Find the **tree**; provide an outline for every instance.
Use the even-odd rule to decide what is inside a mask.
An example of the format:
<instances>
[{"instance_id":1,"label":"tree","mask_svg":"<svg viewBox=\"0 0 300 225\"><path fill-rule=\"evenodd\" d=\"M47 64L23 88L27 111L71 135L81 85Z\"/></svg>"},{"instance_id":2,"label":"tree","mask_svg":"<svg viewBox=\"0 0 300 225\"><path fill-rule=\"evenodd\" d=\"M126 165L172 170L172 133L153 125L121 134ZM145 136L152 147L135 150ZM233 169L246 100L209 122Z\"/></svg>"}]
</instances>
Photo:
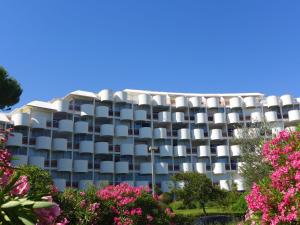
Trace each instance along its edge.
<instances>
[{"instance_id":1,"label":"tree","mask_svg":"<svg viewBox=\"0 0 300 225\"><path fill-rule=\"evenodd\" d=\"M35 166L25 165L20 167L19 168L18 170L21 175L24 175L28 177L28 181L31 187L28 193L28 196L38 196L42 197L47 195L52 194L53 187L53 183L50 174L45 170L39 168Z\"/></svg>"},{"instance_id":2,"label":"tree","mask_svg":"<svg viewBox=\"0 0 300 225\"><path fill-rule=\"evenodd\" d=\"M173 192L174 191L176 195L179 199L183 200L183 204L187 205L191 203L192 202L197 201L202 209L204 214L207 215L206 210L205 208L208 201L214 200L218 197L220 196L220 190L216 188L213 186L211 181L206 175L193 172L189 173L183 173L175 174L173 178L175 181L180 182L184 182L184 184L183 188L174 189Z\"/></svg>"},{"instance_id":3,"label":"tree","mask_svg":"<svg viewBox=\"0 0 300 225\"><path fill-rule=\"evenodd\" d=\"M240 167L241 174L245 181L246 189L250 191L252 184L259 181L269 175L270 169L271 169L270 165L263 160L262 150L262 146L264 142L272 136L272 131L271 133L272 125L265 122L259 123L254 123L249 127L243 128L239 138L233 141L240 145L241 151L241 161L243 164L241 168Z\"/></svg>"},{"instance_id":4,"label":"tree","mask_svg":"<svg viewBox=\"0 0 300 225\"><path fill-rule=\"evenodd\" d=\"M0 109L4 109L13 105L19 102L19 98L22 93L22 89L20 85L14 78L10 77L7 71L1 66L0 67Z\"/></svg>"}]
</instances>

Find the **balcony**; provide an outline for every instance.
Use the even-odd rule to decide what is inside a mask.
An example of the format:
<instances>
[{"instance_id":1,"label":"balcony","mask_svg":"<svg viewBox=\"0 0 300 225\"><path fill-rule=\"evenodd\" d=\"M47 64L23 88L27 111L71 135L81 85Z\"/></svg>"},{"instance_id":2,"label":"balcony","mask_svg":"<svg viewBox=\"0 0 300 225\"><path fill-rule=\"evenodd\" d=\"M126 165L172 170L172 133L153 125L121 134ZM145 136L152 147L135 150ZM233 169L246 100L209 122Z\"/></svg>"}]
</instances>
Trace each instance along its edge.
<instances>
[{"instance_id":1,"label":"balcony","mask_svg":"<svg viewBox=\"0 0 300 225\"><path fill-rule=\"evenodd\" d=\"M35 148L37 149L41 149L50 150L51 148L51 137L43 136L39 136L41 137L36 137L36 143Z\"/></svg>"},{"instance_id":2,"label":"balcony","mask_svg":"<svg viewBox=\"0 0 300 225\"><path fill-rule=\"evenodd\" d=\"M163 112L159 112L158 115L158 121L162 123L166 123L171 122L171 116L170 112L166 111L161 111Z\"/></svg>"},{"instance_id":3,"label":"balcony","mask_svg":"<svg viewBox=\"0 0 300 225\"><path fill-rule=\"evenodd\" d=\"M241 178L237 179L233 179L235 180L233 181L236 185L237 189L237 191L245 191L244 180Z\"/></svg>"},{"instance_id":4,"label":"balcony","mask_svg":"<svg viewBox=\"0 0 300 225\"><path fill-rule=\"evenodd\" d=\"M122 183L125 183L131 186L134 186L134 181L130 180L125 180L127 181L122 181Z\"/></svg>"},{"instance_id":5,"label":"balcony","mask_svg":"<svg viewBox=\"0 0 300 225\"><path fill-rule=\"evenodd\" d=\"M250 118L251 116L251 122L253 123L258 122L262 122L262 119L261 112L252 112Z\"/></svg>"},{"instance_id":6,"label":"balcony","mask_svg":"<svg viewBox=\"0 0 300 225\"><path fill-rule=\"evenodd\" d=\"M52 103L53 108L59 112L68 112L69 110L69 102L66 100L60 99L58 99L53 102Z\"/></svg>"},{"instance_id":7,"label":"balcony","mask_svg":"<svg viewBox=\"0 0 300 225\"><path fill-rule=\"evenodd\" d=\"M101 90L98 94L99 98L100 96L101 101L111 101L109 102L113 101L113 94L112 90L108 89L103 89L105 90Z\"/></svg>"},{"instance_id":8,"label":"balcony","mask_svg":"<svg viewBox=\"0 0 300 225\"><path fill-rule=\"evenodd\" d=\"M239 145L232 145L231 147L230 145L231 155L233 157L237 157L241 155L241 150Z\"/></svg>"},{"instance_id":9,"label":"balcony","mask_svg":"<svg viewBox=\"0 0 300 225\"><path fill-rule=\"evenodd\" d=\"M120 161L115 163L116 167L116 173L119 174L128 174L129 172L129 165L128 161Z\"/></svg>"},{"instance_id":10,"label":"balcony","mask_svg":"<svg viewBox=\"0 0 300 225\"><path fill-rule=\"evenodd\" d=\"M104 124L100 126L100 135L103 136L113 136L114 134L114 128L113 124Z\"/></svg>"},{"instance_id":11,"label":"balcony","mask_svg":"<svg viewBox=\"0 0 300 225\"><path fill-rule=\"evenodd\" d=\"M114 98L116 102L127 102L127 98L128 98L127 92L123 91L118 91L114 93Z\"/></svg>"},{"instance_id":12,"label":"balcony","mask_svg":"<svg viewBox=\"0 0 300 225\"><path fill-rule=\"evenodd\" d=\"M214 162L213 173L216 174L225 174L226 170L225 167L225 163L219 162L215 163Z\"/></svg>"},{"instance_id":13,"label":"balcony","mask_svg":"<svg viewBox=\"0 0 300 225\"><path fill-rule=\"evenodd\" d=\"M108 180L99 180L95 182L95 186L100 189L101 189L109 185L112 181Z\"/></svg>"},{"instance_id":14,"label":"balcony","mask_svg":"<svg viewBox=\"0 0 300 225\"><path fill-rule=\"evenodd\" d=\"M151 127L141 127L139 130L139 138L146 139L151 139L152 137L152 131Z\"/></svg>"},{"instance_id":15,"label":"balcony","mask_svg":"<svg viewBox=\"0 0 300 225\"><path fill-rule=\"evenodd\" d=\"M27 165L28 159L27 155L13 155L12 164L12 165L17 167L18 166Z\"/></svg>"},{"instance_id":16,"label":"balcony","mask_svg":"<svg viewBox=\"0 0 300 225\"><path fill-rule=\"evenodd\" d=\"M204 162L197 162L195 165L195 170L197 173L204 174L206 173L206 163Z\"/></svg>"},{"instance_id":17,"label":"balcony","mask_svg":"<svg viewBox=\"0 0 300 225\"><path fill-rule=\"evenodd\" d=\"M234 98L230 98L229 101L229 105L231 109L234 108L242 108L242 101L240 97L232 97Z\"/></svg>"},{"instance_id":18,"label":"balcony","mask_svg":"<svg viewBox=\"0 0 300 225\"><path fill-rule=\"evenodd\" d=\"M135 121L146 121L147 119L147 112L144 110L136 110L134 113L134 117Z\"/></svg>"},{"instance_id":19,"label":"balcony","mask_svg":"<svg viewBox=\"0 0 300 225\"><path fill-rule=\"evenodd\" d=\"M56 187L57 187L60 192L63 192L65 190L66 186L66 179L59 178L55 178L54 180L53 178L53 182Z\"/></svg>"},{"instance_id":20,"label":"balcony","mask_svg":"<svg viewBox=\"0 0 300 225\"><path fill-rule=\"evenodd\" d=\"M57 160L57 171L68 172L72 172L72 159L62 158L58 159Z\"/></svg>"},{"instance_id":21,"label":"balcony","mask_svg":"<svg viewBox=\"0 0 300 225\"><path fill-rule=\"evenodd\" d=\"M129 144L125 143L127 144L121 144L120 150L120 154L123 155L134 155L134 148L133 144Z\"/></svg>"},{"instance_id":22,"label":"balcony","mask_svg":"<svg viewBox=\"0 0 300 225\"><path fill-rule=\"evenodd\" d=\"M195 140L203 140L205 138L204 135L204 130L199 128L195 128L197 129L193 129L192 132L192 139Z\"/></svg>"},{"instance_id":23,"label":"balcony","mask_svg":"<svg viewBox=\"0 0 300 225\"><path fill-rule=\"evenodd\" d=\"M228 191L232 190L231 189L231 187L230 183L232 183L228 180L219 180L220 189Z\"/></svg>"},{"instance_id":24,"label":"balcony","mask_svg":"<svg viewBox=\"0 0 300 225\"><path fill-rule=\"evenodd\" d=\"M153 101L152 101L154 106L163 106L167 105L167 101L166 96L162 95L157 95L153 96Z\"/></svg>"},{"instance_id":25,"label":"balcony","mask_svg":"<svg viewBox=\"0 0 300 225\"><path fill-rule=\"evenodd\" d=\"M11 119L15 127L18 126L29 126L30 120L29 114L27 113L22 113L18 112L20 113L14 113L11 117Z\"/></svg>"},{"instance_id":26,"label":"balcony","mask_svg":"<svg viewBox=\"0 0 300 225\"><path fill-rule=\"evenodd\" d=\"M195 123L198 124L203 124L207 123L207 114L205 113L197 113L195 116Z\"/></svg>"},{"instance_id":27,"label":"balcony","mask_svg":"<svg viewBox=\"0 0 300 225\"><path fill-rule=\"evenodd\" d=\"M237 139L242 139L244 136L244 130L240 128L236 128L238 129L234 129L233 133L233 137Z\"/></svg>"},{"instance_id":28,"label":"balcony","mask_svg":"<svg viewBox=\"0 0 300 225\"><path fill-rule=\"evenodd\" d=\"M158 162L160 163L155 163L155 170L156 174L168 174L168 163L162 162Z\"/></svg>"},{"instance_id":29,"label":"balcony","mask_svg":"<svg viewBox=\"0 0 300 225\"><path fill-rule=\"evenodd\" d=\"M78 184L78 188L81 190L86 190L89 186L93 185L93 181L91 180L80 180Z\"/></svg>"},{"instance_id":30,"label":"balcony","mask_svg":"<svg viewBox=\"0 0 300 225\"><path fill-rule=\"evenodd\" d=\"M229 155L229 149L227 145L220 145L216 147L217 151L217 156L220 157L228 157Z\"/></svg>"},{"instance_id":31,"label":"balcony","mask_svg":"<svg viewBox=\"0 0 300 225\"><path fill-rule=\"evenodd\" d=\"M79 121L75 122L75 131L73 132L78 133L88 133L89 131L89 126L88 122L82 121Z\"/></svg>"},{"instance_id":32,"label":"balcony","mask_svg":"<svg viewBox=\"0 0 300 225\"><path fill-rule=\"evenodd\" d=\"M161 184L161 191L164 192L170 192L174 187L174 182L172 181L162 181Z\"/></svg>"},{"instance_id":33,"label":"balcony","mask_svg":"<svg viewBox=\"0 0 300 225\"><path fill-rule=\"evenodd\" d=\"M266 98L267 104L268 107L279 106L280 104L279 100L277 96L269 96Z\"/></svg>"},{"instance_id":34,"label":"balcony","mask_svg":"<svg viewBox=\"0 0 300 225\"><path fill-rule=\"evenodd\" d=\"M31 122L31 127L33 128L42 129L46 129L47 127L47 120L46 116L42 115L44 114L34 113L36 114L32 115Z\"/></svg>"},{"instance_id":35,"label":"balcony","mask_svg":"<svg viewBox=\"0 0 300 225\"><path fill-rule=\"evenodd\" d=\"M246 97L245 96L244 101L246 108L252 108L257 106L256 98L252 96L248 97Z\"/></svg>"},{"instance_id":36,"label":"balcony","mask_svg":"<svg viewBox=\"0 0 300 225\"><path fill-rule=\"evenodd\" d=\"M287 127L284 129L290 132L295 132L297 128L296 126L290 126L288 127Z\"/></svg>"},{"instance_id":37,"label":"balcony","mask_svg":"<svg viewBox=\"0 0 300 225\"><path fill-rule=\"evenodd\" d=\"M139 144L135 145L135 156L148 156L148 146L145 144Z\"/></svg>"},{"instance_id":38,"label":"balcony","mask_svg":"<svg viewBox=\"0 0 300 225\"><path fill-rule=\"evenodd\" d=\"M207 103L207 108L218 108L219 106L219 98L217 97L209 97L211 98L207 98L206 105Z\"/></svg>"},{"instance_id":39,"label":"balcony","mask_svg":"<svg viewBox=\"0 0 300 225\"><path fill-rule=\"evenodd\" d=\"M300 111L298 110L292 110L288 111L288 117L290 122L299 122L300 120Z\"/></svg>"},{"instance_id":40,"label":"balcony","mask_svg":"<svg viewBox=\"0 0 300 225\"><path fill-rule=\"evenodd\" d=\"M275 111L267 111L269 112L265 112L265 117L267 122L274 122L278 120L277 117L277 112Z\"/></svg>"},{"instance_id":41,"label":"balcony","mask_svg":"<svg viewBox=\"0 0 300 225\"><path fill-rule=\"evenodd\" d=\"M276 135L280 134L278 133L284 130L284 126L279 124L278 124L274 127L272 127L271 132L272 130L272 135L278 136Z\"/></svg>"},{"instance_id":42,"label":"balcony","mask_svg":"<svg viewBox=\"0 0 300 225\"><path fill-rule=\"evenodd\" d=\"M117 125L116 128L116 136L119 137L128 137L128 126L126 125Z\"/></svg>"},{"instance_id":43,"label":"balcony","mask_svg":"<svg viewBox=\"0 0 300 225\"><path fill-rule=\"evenodd\" d=\"M138 105L151 105L151 96L148 94L142 94L138 95Z\"/></svg>"},{"instance_id":44,"label":"balcony","mask_svg":"<svg viewBox=\"0 0 300 225\"><path fill-rule=\"evenodd\" d=\"M91 104L83 104L80 106L81 110L81 116L93 116L94 114L94 106Z\"/></svg>"},{"instance_id":45,"label":"balcony","mask_svg":"<svg viewBox=\"0 0 300 225\"><path fill-rule=\"evenodd\" d=\"M238 162L237 165L237 173L240 174L242 173L242 169L245 163L243 162Z\"/></svg>"},{"instance_id":46,"label":"balcony","mask_svg":"<svg viewBox=\"0 0 300 225\"><path fill-rule=\"evenodd\" d=\"M74 160L74 170L72 171L77 172L84 173L88 172L88 160Z\"/></svg>"},{"instance_id":47,"label":"balcony","mask_svg":"<svg viewBox=\"0 0 300 225\"><path fill-rule=\"evenodd\" d=\"M96 142L95 145L95 154L108 154L109 152L109 143L107 142Z\"/></svg>"},{"instance_id":48,"label":"balcony","mask_svg":"<svg viewBox=\"0 0 300 225\"><path fill-rule=\"evenodd\" d=\"M30 157L29 158L29 165L33 165L38 167L42 169L44 169L44 164L45 160L44 157L38 156L32 156Z\"/></svg>"},{"instance_id":49,"label":"balcony","mask_svg":"<svg viewBox=\"0 0 300 225\"><path fill-rule=\"evenodd\" d=\"M184 162L180 164L180 171L185 173L188 172L192 172L193 170L193 168L192 163Z\"/></svg>"},{"instance_id":50,"label":"balcony","mask_svg":"<svg viewBox=\"0 0 300 225\"><path fill-rule=\"evenodd\" d=\"M239 113L233 112L232 113L228 113L228 123L231 124L239 123Z\"/></svg>"},{"instance_id":51,"label":"balcony","mask_svg":"<svg viewBox=\"0 0 300 225\"><path fill-rule=\"evenodd\" d=\"M79 148L79 153L90 153L90 154L94 153L94 145L93 141L87 140L82 140L84 141L80 141Z\"/></svg>"},{"instance_id":52,"label":"balcony","mask_svg":"<svg viewBox=\"0 0 300 225\"><path fill-rule=\"evenodd\" d=\"M178 139L182 140L186 140L190 139L190 130L186 128L182 128L184 129L179 129L178 132Z\"/></svg>"},{"instance_id":53,"label":"balcony","mask_svg":"<svg viewBox=\"0 0 300 225\"><path fill-rule=\"evenodd\" d=\"M8 137L8 139L6 145L9 146L22 146L23 138L23 134L21 133L12 132Z\"/></svg>"},{"instance_id":54,"label":"balcony","mask_svg":"<svg viewBox=\"0 0 300 225\"><path fill-rule=\"evenodd\" d=\"M293 105L293 97L290 95L284 95L280 97L282 103L282 107L283 106Z\"/></svg>"},{"instance_id":55,"label":"balcony","mask_svg":"<svg viewBox=\"0 0 300 225\"><path fill-rule=\"evenodd\" d=\"M187 155L186 146L184 145L176 145L178 146L174 146L174 156L179 157L186 157Z\"/></svg>"},{"instance_id":56,"label":"balcony","mask_svg":"<svg viewBox=\"0 0 300 225\"><path fill-rule=\"evenodd\" d=\"M202 146L197 146L197 156L200 157L210 157L210 149L208 145L200 145Z\"/></svg>"},{"instance_id":57,"label":"balcony","mask_svg":"<svg viewBox=\"0 0 300 225\"><path fill-rule=\"evenodd\" d=\"M101 161L100 164L100 172L103 173L114 173L114 162L112 161Z\"/></svg>"},{"instance_id":58,"label":"balcony","mask_svg":"<svg viewBox=\"0 0 300 225\"><path fill-rule=\"evenodd\" d=\"M96 109L96 117L99 118L105 118L109 117L109 107L105 106L97 106Z\"/></svg>"},{"instance_id":59,"label":"balcony","mask_svg":"<svg viewBox=\"0 0 300 225\"><path fill-rule=\"evenodd\" d=\"M154 131L154 138L157 139L163 139L167 138L167 132L166 128L155 128Z\"/></svg>"},{"instance_id":60,"label":"balcony","mask_svg":"<svg viewBox=\"0 0 300 225\"><path fill-rule=\"evenodd\" d=\"M173 155L173 146L169 145L161 145L160 147L159 145L160 156L163 157L172 157Z\"/></svg>"},{"instance_id":61,"label":"balcony","mask_svg":"<svg viewBox=\"0 0 300 225\"><path fill-rule=\"evenodd\" d=\"M189 100L189 106L192 108L196 108L201 107L201 99L199 97L193 96L195 97L190 97Z\"/></svg>"},{"instance_id":62,"label":"balcony","mask_svg":"<svg viewBox=\"0 0 300 225\"><path fill-rule=\"evenodd\" d=\"M52 149L55 151L66 151L67 149L68 142L67 139L61 138L54 138L52 144Z\"/></svg>"},{"instance_id":63,"label":"balcony","mask_svg":"<svg viewBox=\"0 0 300 225\"><path fill-rule=\"evenodd\" d=\"M120 119L123 120L129 120L129 121L133 120L133 113L132 109L121 109L120 114Z\"/></svg>"},{"instance_id":64,"label":"balcony","mask_svg":"<svg viewBox=\"0 0 300 225\"><path fill-rule=\"evenodd\" d=\"M73 121L71 120L60 120L58 124L58 130L61 132L73 132Z\"/></svg>"},{"instance_id":65,"label":"balcony","mask_svg":"<svg viewBox=\"0 0 300 225\"><path fill-rule=\"evenodd\" d=\"M149 187L149 181L136 181L135 183L137 184L134 186L139 187Z\"/></svg>"},{"instance_id":66,"label":"balcony","mask_svg":"<svg viewBox=\"0 0 300 225\"><path fill-rule=\"evenodd\" d=\"M144 163L140 163L140 174L151 174L152 172L152 166L150 162L142 162Z\"/></svg>"},{"instance_id":67,"label":"balcony","mask_svg":"<svg viewBox=\"0 0 300 225\"><path fill-rule=\"evenodd\" d=\"M176 108L184 108L188 107L188 105L187 100L185 96L179 96L175 98L175 104Z\"/></svg>"},{"instance_id":68,"label":"balcony","mask_svg":"<svg viewBox=\"0 0 300 225\"><path fill-rule=\"evenodd\" d=\"M176 112L172 113L172 122L175 123L184 123L185 121L185 116L183 112Z\"/></svg>"},{"instance_id":69,"label":"balcony","mask_svg":"<svg viewBox=\"0 0 300 225\"><path fill-rule=\"evenodd\" d=\"M217 124L224 124L226 123L225 114L223 113L216 113L213 115L214 123Z\"/></svg>"},{"instance_id":70,"label":"balcony","mask_svg":"<svg viewBox=\"0 0 300 225\"><path fill-rule=\"evenodd\" d=\"M210 136L211 140L221 140L223 139L222 134L222 130L220 129L212 129L211 132Z\"/></svg>"}]
</instances>

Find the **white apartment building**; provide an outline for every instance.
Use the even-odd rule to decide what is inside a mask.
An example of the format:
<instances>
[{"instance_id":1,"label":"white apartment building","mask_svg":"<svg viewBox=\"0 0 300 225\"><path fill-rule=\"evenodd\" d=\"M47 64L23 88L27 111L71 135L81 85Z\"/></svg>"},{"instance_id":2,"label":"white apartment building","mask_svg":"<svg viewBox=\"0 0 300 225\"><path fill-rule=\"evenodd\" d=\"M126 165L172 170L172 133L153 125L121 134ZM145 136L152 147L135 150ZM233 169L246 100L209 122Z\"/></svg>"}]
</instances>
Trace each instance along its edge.
<instances>
[{"instance_id":1,"label":"white apartment building","mask_svg":"<svg viewBox=\"0 0 300 225\"><path fill-rule=\"evenodd\" d=\"M124 182L137 186L146 185L151 186L151 176L152 166L148 150L149 146L156 146L159 150L154 157L155 179L157 184L164 192L169 191L173 184L170 178L173 174L193 171L205 174L216 184L225 189L230 189L232 184L236 184L238 191L244 190L243 178L239 175L239 168L242 164L240 157L240 147L237 143L242 128L264 120L272 124L272 130L274 134L288 127L292 129L300 120L299 98L295 99L290 95L276 96L265 96L259 93L213 94L201 94L175 93L133 90L128 89L116 92L106 89L96 93L81 91L74 91L64 97L47 102L33 101L7 115L0 115L0 120L4 126L14 125L13 135L9 138L7 145L15 158L13 165L32 164L49 171L57 187L62 191L66 187L74 187L83 189L90 183L97 185L105 183L116 184Z\"/></svg>"}]
</instances>

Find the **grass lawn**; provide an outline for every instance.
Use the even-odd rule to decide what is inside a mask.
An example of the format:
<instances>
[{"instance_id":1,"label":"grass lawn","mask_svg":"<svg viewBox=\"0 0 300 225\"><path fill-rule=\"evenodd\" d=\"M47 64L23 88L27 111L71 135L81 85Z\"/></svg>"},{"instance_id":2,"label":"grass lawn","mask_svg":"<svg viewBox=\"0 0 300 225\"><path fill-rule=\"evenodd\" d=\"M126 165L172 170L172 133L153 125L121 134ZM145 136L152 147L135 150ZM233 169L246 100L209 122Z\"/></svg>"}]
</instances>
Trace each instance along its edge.
<instances>
[{"instance_id":1,"label":"grass lawn","mask_svg":"<svg viewBox=\"0 0 300 225\"><path fill-rule=\"evenodd\" d=\"M204 216L202 209L198 208L194 208L196 209L174 209L174 211L179 219L181 225L191 225L193 221L202 216ZM241 216L241 214L236 212L234 212L228 209L217 207L207 207L206 210L207 214L210 215L232 215ZM233 222L231 223L227 223L230 225L237 224L237 222Z\"/></svg>"},{"instance_id":2,"label":"grass lawn","mask_svg":"<svg viewBox=\"0 0 300 225\"><path fill-rule=\"evenodd\" d=\"M196 209L175 209L174 212L179 215L188 216L198 217L203 215L203 213L202 209L198 208L194 208ZM207 207L206 210L207 214L210 215L214 215L219 214L217 215L224 214L236 214L236 213L231 211L231 210L226 209L217 207Z\"/></svg>"}]
</instances>

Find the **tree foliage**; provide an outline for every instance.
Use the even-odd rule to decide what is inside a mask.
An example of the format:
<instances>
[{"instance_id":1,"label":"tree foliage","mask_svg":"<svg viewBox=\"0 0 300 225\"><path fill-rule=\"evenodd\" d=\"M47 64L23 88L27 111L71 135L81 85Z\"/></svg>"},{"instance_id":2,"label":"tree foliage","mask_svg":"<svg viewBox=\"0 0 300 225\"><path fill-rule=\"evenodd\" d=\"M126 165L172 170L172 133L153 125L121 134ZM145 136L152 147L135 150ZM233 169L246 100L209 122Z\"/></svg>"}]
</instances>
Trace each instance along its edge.
<instances>
[{"instance_id":1,"label":"tree foliage","mask_svg":"<svg viewBox=\"0 0 300 225\"><path fill-rule=\"evenodd\" d=\"M0 67L0 109L4 109L7 107L9 107L19 102L19 98L22 93L22 89L19 83L13 78L9 76L7 71L1 66Z\"/></svg>"},{"instance_id":2,"label":"tree foliage","mask_svg":"<svg viewBox=\"0 0 300 225\"><path fill-rule=\"evenodd\" d=\"M207 203L212 200L216 200L218 198L222 196L222 192L218 189L213 186L211 181L206 175L193 172L189 173L179 173L174 175L173 179L178 182L184 182L184 187L182 188L174 189L175 194L179 199L183 200L183 204L188 205L195 201L198 202L202 209L204 214L207 214L205 208Z\"/></svg>"},{"instance_id":3,"label":"tree foliage","mask_svg":"<svg viewBox=\"0 0 300 225\"><path fill-rule=\"evenodd\" d=\"M249 127L243 128L240 138L235 140L240 146L241 150L241 162L243 162L243 166L241 168L241 174L244 179L245 183L246 189L249 190L254 182L258 182L269 174L271 168L270 165L264 162L262 152L262 146L264 142L272 136L271 130L272 126L267 123L264 122L260 123L254 123Z\"/></svg>"},{"instance_id":4,"label":"tree foliage","mask_svg":"<svg viewBox=\"0 0 300 225\"><path fill-rule=\"evenodd\" d=\"M18 170L21 175L24 175L28 177L30 186L31 187L28 194L29 197L34 196L45 196L51 194L53 186L52 183L53 183L50 175L47 171L31 165L23 165L25 166L21 166L19 170Z\"/></svg>"}]
</instances>

